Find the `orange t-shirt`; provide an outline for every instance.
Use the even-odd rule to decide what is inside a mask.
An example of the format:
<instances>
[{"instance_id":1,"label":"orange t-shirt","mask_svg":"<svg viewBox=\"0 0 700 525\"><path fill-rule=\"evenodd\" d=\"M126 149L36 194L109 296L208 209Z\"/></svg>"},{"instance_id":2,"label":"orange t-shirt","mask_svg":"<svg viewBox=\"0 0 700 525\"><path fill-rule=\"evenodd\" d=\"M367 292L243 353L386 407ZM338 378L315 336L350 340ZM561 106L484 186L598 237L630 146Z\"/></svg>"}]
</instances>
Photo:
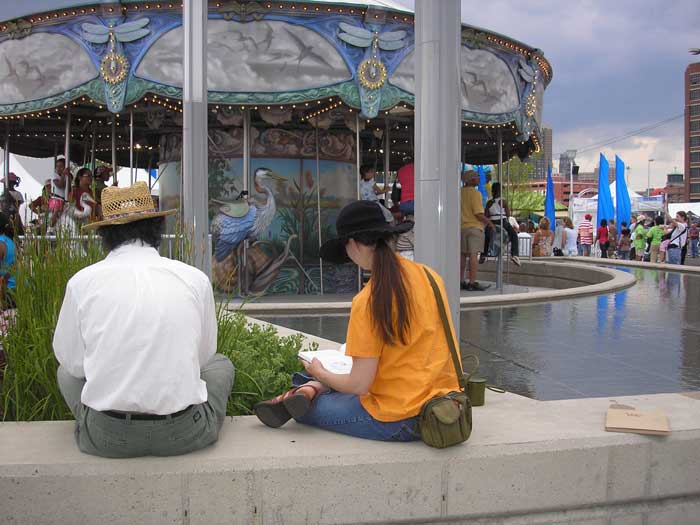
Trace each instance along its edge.
<instances>
[{"instance_id":1,"label":"orange t-shirt","mask_svg":"<svg viewBox=\"0 0 700 525\"><path fill-rule=\"evenodd\" d=\"M357 358L378 358L378 367L374 381L367 394L360 398L361 403L370 415L380 421L388 422L397 421L418 415L423 405L432 398L460 389L433 291L421 265L397 256L404 275L405 282L410 283L408 288L413 308L410 318L410 326L406 345L396 342L391 345L385 345L377 334L370 317L370 292L371 282L353 299L346 341L346 354ZM434 272L429 270L438 283L446 307L449 311L442 278ZM454 330L448 316L451 331L454 338Z\"/></svg>"}]
</instances>

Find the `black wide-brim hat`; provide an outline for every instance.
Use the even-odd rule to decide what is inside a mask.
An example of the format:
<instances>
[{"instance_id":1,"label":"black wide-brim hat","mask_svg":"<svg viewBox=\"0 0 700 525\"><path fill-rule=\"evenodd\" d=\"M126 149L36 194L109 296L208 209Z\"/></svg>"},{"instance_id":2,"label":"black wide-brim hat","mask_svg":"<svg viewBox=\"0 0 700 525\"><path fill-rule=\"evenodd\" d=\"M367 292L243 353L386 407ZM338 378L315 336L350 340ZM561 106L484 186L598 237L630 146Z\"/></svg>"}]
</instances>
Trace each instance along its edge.
<instances>
[{"instance_id":1,"label":"black wide-brim hat","mask_svg":"<svg viewBox=\"0 0 700 525\"><path fill-rule=\"evenodd\" d=\"M387 221L387 216L382 210L382 205L376 202L368 201L355 201L342 208L336 220L337 237L327 241L320 247L320 255L325 261L337 264L350 262L345 246L348 240L359 234L372 237L380 238L407 232L413 227L413 223L409 222L400 223L395 225Z\"/></svg>"}]
</instances>

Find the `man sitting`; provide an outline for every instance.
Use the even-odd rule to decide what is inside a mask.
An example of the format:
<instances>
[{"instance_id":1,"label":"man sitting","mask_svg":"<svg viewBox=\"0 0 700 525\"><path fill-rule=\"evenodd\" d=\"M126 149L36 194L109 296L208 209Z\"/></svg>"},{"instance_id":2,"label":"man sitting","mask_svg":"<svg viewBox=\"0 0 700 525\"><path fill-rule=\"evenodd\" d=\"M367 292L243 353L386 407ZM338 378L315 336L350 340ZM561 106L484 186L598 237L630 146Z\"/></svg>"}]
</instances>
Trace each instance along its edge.
<instances>
[{"instance_id":1,"label":"man sitting","mask_svg":"<svg viewBox=\"0 0 700 525\"><path fill-rule=\"evenodd\" d=\"M108 255L105 259L80 271L68 282L53 341L54 351L59 362L58 377L59 388L76 420L75 436L79 449L85 453L107 457L165 456L182 454L208 446L216 441L225 417L227 401L233 385L233 366L225 356L217 354L217 323L212 287L206 275L194 267L160 256L157 249L164 227L164 217L173 211L156 212L146 183L140 182L129 188L108 187L102 193L104 220L88 225L82 229L97 229Z\"/></svg>"}]
</instances>

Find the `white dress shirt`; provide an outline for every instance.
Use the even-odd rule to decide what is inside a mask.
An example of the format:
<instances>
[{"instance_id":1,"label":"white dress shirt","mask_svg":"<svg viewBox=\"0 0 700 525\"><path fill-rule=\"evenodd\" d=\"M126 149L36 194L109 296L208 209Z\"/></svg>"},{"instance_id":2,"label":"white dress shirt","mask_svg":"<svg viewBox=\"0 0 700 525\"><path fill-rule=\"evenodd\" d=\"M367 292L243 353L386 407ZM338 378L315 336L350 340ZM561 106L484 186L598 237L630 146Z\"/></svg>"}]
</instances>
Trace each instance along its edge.
<instances>
[{"instance_id":1,"label":"white dress shirt","mask_svg":"<svg viewBox=\"0 0 700 525\"><path fill-rule=\"evenodd\" d=\"M216 314L212 288L206 275L194 267L160 256L155 249L139 242L117 247L105 259L78 272L68 283L53 340L55 354L60 364L74 377L87 379L81 395L82 404L99 411L112 410L164 415L177 412L193 404L204 403L207 399L206 385L200 378L200 368L216 353L217 341Z\"/></svg>"}]
</instances>

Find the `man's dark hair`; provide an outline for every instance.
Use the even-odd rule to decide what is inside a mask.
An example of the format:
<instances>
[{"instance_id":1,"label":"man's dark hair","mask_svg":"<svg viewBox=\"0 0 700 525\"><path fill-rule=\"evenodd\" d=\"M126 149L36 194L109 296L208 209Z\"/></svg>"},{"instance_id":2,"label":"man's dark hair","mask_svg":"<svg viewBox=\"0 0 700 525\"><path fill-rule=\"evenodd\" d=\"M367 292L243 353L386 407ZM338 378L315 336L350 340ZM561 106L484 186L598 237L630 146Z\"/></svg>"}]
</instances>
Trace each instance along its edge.
<instances>
[{"instance_id":1,"label":"man's dark hair","mask_svg":"<svg viewBox=\"0 0 700 525\"><path fill-rule=\"evenodd\" d=\"M657 216L655 220L655 224L658 226L660 226L664 224L664 218L661 216Z\"/></svg>"},{"instance_id":2,"label":"man's dark hair","mask_svg":"<svg viewBox=\"0 0 700 525\"><path fill-rule=\"evenodd\" d=\"M155 248L159 247L165 227L165 221L163 216L135 221L125 224L103 226L98 229L98 233L102 240L102 244L105 250L109 252L124 244L139 240L145 244Z\"/></svg>"}]
</instances>

